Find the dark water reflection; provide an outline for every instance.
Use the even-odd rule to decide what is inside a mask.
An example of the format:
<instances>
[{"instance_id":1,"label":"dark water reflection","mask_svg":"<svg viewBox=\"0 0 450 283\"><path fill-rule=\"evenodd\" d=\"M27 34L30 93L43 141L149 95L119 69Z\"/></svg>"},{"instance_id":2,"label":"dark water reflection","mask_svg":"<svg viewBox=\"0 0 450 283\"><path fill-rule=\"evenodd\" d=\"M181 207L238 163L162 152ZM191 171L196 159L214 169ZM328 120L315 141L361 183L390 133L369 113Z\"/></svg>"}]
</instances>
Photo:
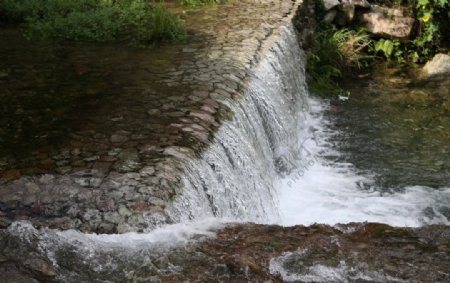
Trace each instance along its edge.
<instances>
[{"instance_id":1,"label":"dark water reflection","mask_svg":"<svg viewBox=\"0 0 450 283\"><path fill-rule=\"evenodd\" d=\"M107 68L100 71L92 66L89 59L89 48L77 49L73 46L40 42L31 42L24 39L18 30L12 29L1 29L0 34L2 44L0 44L0 71L4 75L0 80L0 151L12 151L18 148L35 147L36 144L56 142L64 133L82 123L83 117L88 113L94 111L99 99L106 93L114 95L114 85L111 81L110 73Z\"/></svg>"},{"instance_id":2,"label":"dark water reflection","mask_svg":"<svg viewBox=\"0 0 450 283\"><path fill-rule=\"evenodd\" d=\"M109 134L114 130L109 121L110 116L120 116L119 109L122 105L133 104L126 109L136 114L135 108L142 108L143 101L142 94L145 90L151 89L158 90L155 81L161 77L163 71L173 70L173 66L180 65L176 56L182 48L178 45L142 49L114 44L56 43L29 41L24 38L18 29L8 28L0 28L0 157L10 153L26 156L30 150L34 150L40 146L61 143L69 134L79 130L89 130L99 133Z\"/></svg>"},{"instance_id":3,"label":"dark water reflection","mask_svg":"<svg viewBox=\"0 0 450 283\"><path fill-rule=\"evenodd\" d=\"M434 187L449 187L450 180L450 79L446 77L428 79L420 76L418 71L399 67L395 68L379 67L370 78L348 82L347 86L351 92L350 100L344 102L340 102L333 106L330 115L340 132L337 137L344 159L367 173L375 173L377 185L383 188L402 188L406 186L419 185Z\"/></svg>"}]
</instances>

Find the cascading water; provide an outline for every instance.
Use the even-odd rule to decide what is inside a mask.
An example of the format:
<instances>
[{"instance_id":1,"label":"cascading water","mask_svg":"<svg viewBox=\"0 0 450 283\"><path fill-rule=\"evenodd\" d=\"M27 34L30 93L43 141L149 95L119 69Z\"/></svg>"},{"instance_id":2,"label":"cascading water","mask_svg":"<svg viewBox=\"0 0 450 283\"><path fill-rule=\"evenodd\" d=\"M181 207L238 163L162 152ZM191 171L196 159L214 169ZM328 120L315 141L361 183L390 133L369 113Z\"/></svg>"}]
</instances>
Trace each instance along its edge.
<instances>
[{"instance_id":1,"label":"cascading water","mask_svg":"<svg viewBox=\"0 0 450 283\"><path fill-rule=\"evenodd\" d=\"M177 250L178 244L195 238L211 236L213 231L221 227L219 219L230 221L249 221L261 223L276 223L284 225L307 224L316 222L334 224L340 222L363 221L376 221L402 226L417 226L427 223L437 223L450 224L446 217L436 212L434 218L427 218L423 213L424 209L441 205L450 199L450 189L430 190L423 187L410 187L401 192L386 194L381 193L371 187L371 179L358 174L352 164L331 161L326 156L338 155L329 139L334 133L322 116L324 104L308 97L306 89L303 53L299 46L293 26L288 26L252 74L247 93L238 100L222 101L233 113L233 118L223 123L210 146L203 153L201 159L189 161L185 166L185 173L182 177L183 191L167 209L172 220L180 223L143 234L130 233L119 235L89 235L74 231L37 230L27 223L16 222L5 232L11 244L24 246L17 255L25 257L28 252L50 259L58 271L58 280L66 282L79 282L96 279L105 282L112 279L127 281L139 278L146 282L158 282L160 276L179 273L177 262L189 262L189 256L184 249Z\"/></svg>"},{"instance_id":2,"label":"cascading water","mask_svg":"<svg viewBox=\"0 0 450 283\"><path fill-rule=\"evenodd\" d=\"M281 220L279 224L285 226L300 225L310 225L314 223L322 223L333 225L338 223L361 222L366 221L384 223L394 226L405 227L416 227L428 224L442 224L449 225L450 221L440 212L447 208L450 201L450 188L444 188L436 189L423 186L411 186L398 190L377 187L374 183L374 177L359 173L353 164L339 161L341 153L335 149L336 145L333 141L333 136L338 134L332 123L325 118L323 114L328 107L324 102L311 98L307 98L311 109L306 115L304 122L309 126L300 131L300 155L296 163L292 163L289 174L284 178L277 180L275 185L280 200L279 205Z\"/></svg>"},{"instance_id":3,"label":"cascading water","mask_svg":"<svg viewBox=\"0 0 450 283\"><path fill-rule=\"evenodd\" d=\"M273 187L273 181L279 173L279 169L275 161L298 155L297 149L298 139L297 131L301 127L306 105L306 88L303 53L300 49L293 26L284 30L279 39L256 69L251 79L247 93L241 99L230 101L223 101L232 111L233 119L224 123L201 159L188 162L185 167L186 173L183 177L184 189L182 195L178 197L169 214L177 222L212 216L237 220L270 223L279 221L277 197Z\"/></svg>"},{"instance_id":4,"label":"cascading water","mask_svg":"<svg viewBox=\"0 0 450 283\"><path fill-rule=\"evenodd\" d=\"M392 225L417 227L426 224L450 224L447 218L440 211L450 199L450 189L444 188L439 190L418 186L408 187L401 191L388 193L385 188L375 188L373 178L359 173L352 163L343 163L332 157L340 154L330 141L337 131L323 115L327 108L326 102L311 98L306 89L303 53L299 46L295 31L292 27L286 29L279 39L255 71L246 94L239 101L224 101L234 114L234 118L223 125L201 159L187 162L183 179L185 189L168 212L176 222L180 222L207 217L227 218L236 221L248 221L260 223L275 223L288 226L317 223L335 224L362 221L380 222ZM433 211L432 216L426 214L429 210Z\"/></svg>"},{"instance_id":5,"label":"cascading water","mask_svg":"<svg viewBox=\"0 0 450 283\"><path fill-rule=\"evenodd\" d=\"M303 125L307 96L303 54L299 46L292 24L284 30L252 75L247 92L239 99L221 102L227 105L233 114L232 120L224 122L209 147L198 160L191 160L185 166L185 173L182 179L184 186L183 191L167 210L173 222L180 223L160 228L143 234L131 233L116 235L90 235L75 231L57 231L49 229L36 230L28 222L17 222L12 224L5 233L11 243L23 246L16 254L21 257L27 253L36 254L51 261L58 271L58 280L66 282L79 282L93 280L114 280L127 281L139 278L147 282L159 282L161 276L178 274L177 261L182 265L189 262L189 256L183 248L178 250L180 244L213 235L214 231L222 226L222 222L249 221L264 223L279 223L277 192L273 189L273 182L284 169L278 161L283 160L288 162L298 155L299 131Z\"/></svg>"}]
</instances>

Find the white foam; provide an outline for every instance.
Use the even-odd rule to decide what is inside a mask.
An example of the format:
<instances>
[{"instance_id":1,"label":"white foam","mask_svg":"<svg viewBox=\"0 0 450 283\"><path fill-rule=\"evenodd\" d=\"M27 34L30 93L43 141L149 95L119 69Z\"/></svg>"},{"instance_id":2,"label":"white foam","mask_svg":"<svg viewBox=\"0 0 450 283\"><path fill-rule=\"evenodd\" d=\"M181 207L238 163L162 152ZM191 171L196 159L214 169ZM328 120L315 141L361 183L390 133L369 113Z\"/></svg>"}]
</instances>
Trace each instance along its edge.
<instances>
[{"instance_id":1,"label":"white foam","mask_svg":"<svg viewBox=\"0 0 450 283\"><path fill-rule=\"evenodd\" d=\"M348 282L358 280L373 282L406 282L403 280L387 275L382 271L364 270L360 270L356 268L348 266L345 261L341 261L337 266L328 266L320 264L317 264L297 270L287 270L286 265L290 260L299 261L308 250L299 250L294 252L287 252L278 257L272 258L269 264L269 272L274 275L280 275L284 282Z\"/></svg>"},{"instance_id":2,"label":"white foam","mask_svg":"<svg viewBox=\"0 0 450 283\"><path fill-rule=\"evenodd\" d=\"M314 223L321 223L333 225L338 223L361 222L367 221L384 223L394 226L402 226L417 227L426 224L450 224L447 218L438 211L440 207L447 206L450 201L450 188L435 189L421 186L406 187L401 192L381 193L370 186L373 181L371 177L358 175L354 166L350 164L327 161L323 156L337 155L333 145L328 144L329 137L334 134L329 128L325 119L320 116L326 106L315 100L311 99L311 112L306 122L305 128L300 134L305 137L302 161L288 176L275 182L275 187L279 193L279 207L281 211L281 224L287 226L302 224L307 225ZM307 128L314 127L313 133Z\"/></svg>"},{"instance_id":3,"label":"white foam","mask_svg":"<svg viewBox=\"0 0 450 283\"><path fill-rule=\"evenodd\" d=\"M168 225L163 226L146 233L140 233L132 232L121 234L87 234L74 230L60 231L56 233L60 238L71 242L75 241L95 243L96 245L121 246L131 248L136 247L142 244L169 244L171 245L184 244L191 240L192 238L202 236L211 237L215 237L215 231L225 226L226 219L211 218L207 218L198 221L186 222Z\"/></svg>"}]
</instances>

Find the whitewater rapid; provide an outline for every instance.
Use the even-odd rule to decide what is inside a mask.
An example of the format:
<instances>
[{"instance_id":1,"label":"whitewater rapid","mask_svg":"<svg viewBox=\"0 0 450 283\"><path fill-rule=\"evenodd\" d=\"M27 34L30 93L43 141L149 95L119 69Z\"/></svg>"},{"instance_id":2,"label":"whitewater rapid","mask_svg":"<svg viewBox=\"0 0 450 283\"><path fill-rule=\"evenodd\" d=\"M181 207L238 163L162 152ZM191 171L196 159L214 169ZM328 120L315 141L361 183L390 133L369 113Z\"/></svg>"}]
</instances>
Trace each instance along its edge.
<instances>
[{"instance_id":1,"label":"whitewater rapid","mask_svg":"<svg viewBox=\"0 0 450 283\"><path fill-rule=\"evenodd\" d=\"M279 199L278 207L280 212L280 220L278 224L285 226L301 225L309 225L315 223L320 223L332 225L339 223L362 222L378 222L400 227L417 227L429 224L441 224L450 225L449 221L440 211L448 206L450 202L450 188L446 187L438 189L417 185L394 190L389 188L377 188L374 184L374 176L360 173L353 164L340 162L338 157L342 153L338 151L339 145L334 143L332 137L339 132L324 115L330 105L325 101L309 97L308 102L310 106L302 127L299 131L300 141L300 156L287 164L289 173L275 180L274 187Z\"/></svg>"}]
</instances>

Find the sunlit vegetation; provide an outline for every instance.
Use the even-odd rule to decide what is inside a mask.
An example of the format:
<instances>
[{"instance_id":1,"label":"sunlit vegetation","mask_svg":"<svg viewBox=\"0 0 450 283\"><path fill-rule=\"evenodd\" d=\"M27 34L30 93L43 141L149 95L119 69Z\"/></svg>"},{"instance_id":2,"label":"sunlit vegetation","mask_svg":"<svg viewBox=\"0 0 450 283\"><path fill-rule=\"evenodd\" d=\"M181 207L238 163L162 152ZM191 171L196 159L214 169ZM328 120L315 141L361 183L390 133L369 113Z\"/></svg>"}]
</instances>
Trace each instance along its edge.
<instances>
[{"instance_id":1,"label":"sunlit vegetation","mask_svg":"<svg viewBox=\"0 0 450 283\"><path fill-rule=\"evenodd\" d=\"M412 10L419 25L418 35L411 39L399 39L385 38L370 34L365 30L357 26L349 26L345 28L338 28L330 24L324 23L323 18L327 12L322 1L315 1L315 13L317 25L314 44L308 52L308 62L307 67L310 78L310 88L317 94L324 96L336 95L346 93L339 87L338 80L343 73L348 74L363 68L371 66L374 61L386 60L401 63L411 63L424 62L438 52L449 53L449 27L450 12L448 0L393 0L391 1L375 1L391 6L401 6L408 7Z\"/></svg>"},{"instance_id":2,"label":"sunlit vegetation","mask_svg":"<svg viewBox=\"0 0 450 283\"><path fill-rule=\"evenodd\" d=\"M169 41L185 39L186 34L182 20L177 16L168 11L161 3L154 3L150 4L144 0L124 0L120 1L108 0L1 0L0 5L0 21L8 23L22 23L25 35L33 39L55 39L98 42L113 41L124 41L136 44L146 44L158 41Z\"/></svg>"}]
</instances>

